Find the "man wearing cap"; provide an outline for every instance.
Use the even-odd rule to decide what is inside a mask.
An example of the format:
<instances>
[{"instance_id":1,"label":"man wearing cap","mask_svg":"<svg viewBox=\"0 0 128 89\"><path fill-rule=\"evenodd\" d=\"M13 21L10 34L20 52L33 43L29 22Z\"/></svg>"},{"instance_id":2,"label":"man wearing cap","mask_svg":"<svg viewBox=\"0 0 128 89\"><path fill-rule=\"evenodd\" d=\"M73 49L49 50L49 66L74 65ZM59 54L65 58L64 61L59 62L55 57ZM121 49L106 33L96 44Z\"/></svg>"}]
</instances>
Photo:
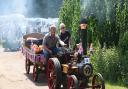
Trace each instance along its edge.
<instances>
[{"instance_id":1,"label":"man wearing cap","mask_svg":"<svg viewBox=\"0 0 128 89\"><path fill-rule=\"evenodd\" d=\"M55 54L60 51L59 48L56 47L57 43L60 43L62 46L67 45L62 41L60 40L59 36L56 35L56 26L55 25L51 25L50 28L50 32L45 36L43 40L43 44L44 50L43 51L44 55L47 60L49 59L50 55L54 53ZM47 62L47 61L46 60L46 62Z\"/></svg>"},{"instance_id":2,"label":"man wearing cap","mask_svg":"<svg viewBox=\"0 0 128 89\"><path fill-rule=\"evenodd\" d=\"M65 24L63 23L61 23L60 26L60 36L59 36L62 41L66 44L67 44L67 47L71 46L70 45L70 38L71 36L69 32L67 31L66 30Z\"/></svg>"},{"instance_id":3,"label":"man wearing cap","mask_svg":"<svg viewBox=\"0 0 128 89\"><path fill-rule=\"evenodd\" d=\"M88 19L84 18L82 20L81 18L79 31L80 41L82 42L83 52L84 55L87 55L87 20Z\"/></svg>"}]
</instances>

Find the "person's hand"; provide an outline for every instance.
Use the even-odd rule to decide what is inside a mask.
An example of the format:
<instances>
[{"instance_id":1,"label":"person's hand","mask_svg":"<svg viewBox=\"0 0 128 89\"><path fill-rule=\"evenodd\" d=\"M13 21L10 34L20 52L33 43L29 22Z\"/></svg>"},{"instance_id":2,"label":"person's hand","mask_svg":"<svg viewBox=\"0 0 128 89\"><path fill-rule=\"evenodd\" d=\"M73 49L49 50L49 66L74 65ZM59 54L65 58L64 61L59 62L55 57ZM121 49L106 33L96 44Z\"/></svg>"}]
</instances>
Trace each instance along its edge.
<instances>
[{"instance_id":1,"label":"person's hand","mask_svg":"<svg viewBox=\"0 0 128 89\"><path fill-rule=\"evenodd\" d=\"M63 47L67 47L67 44L64 44Z\"/></svg>"}]
</instances>

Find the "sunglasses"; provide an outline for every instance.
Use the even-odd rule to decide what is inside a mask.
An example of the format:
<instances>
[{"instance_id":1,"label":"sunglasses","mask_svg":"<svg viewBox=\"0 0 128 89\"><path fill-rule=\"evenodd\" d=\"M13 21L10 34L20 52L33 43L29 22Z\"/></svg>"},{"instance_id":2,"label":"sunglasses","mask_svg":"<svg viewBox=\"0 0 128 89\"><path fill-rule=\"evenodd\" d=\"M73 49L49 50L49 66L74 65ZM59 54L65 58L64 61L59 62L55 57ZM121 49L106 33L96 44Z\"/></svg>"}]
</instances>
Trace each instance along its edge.
<instances>
[{"instance_id":1,"label":"sunglasses","mask_svg":"<svg viewBox=\"0 0 128 89\"><path fill-rule=\"evenodd\" d=\"M64 29L66 27L61 27L61 29Z\"/></svg>"}]
</instances>

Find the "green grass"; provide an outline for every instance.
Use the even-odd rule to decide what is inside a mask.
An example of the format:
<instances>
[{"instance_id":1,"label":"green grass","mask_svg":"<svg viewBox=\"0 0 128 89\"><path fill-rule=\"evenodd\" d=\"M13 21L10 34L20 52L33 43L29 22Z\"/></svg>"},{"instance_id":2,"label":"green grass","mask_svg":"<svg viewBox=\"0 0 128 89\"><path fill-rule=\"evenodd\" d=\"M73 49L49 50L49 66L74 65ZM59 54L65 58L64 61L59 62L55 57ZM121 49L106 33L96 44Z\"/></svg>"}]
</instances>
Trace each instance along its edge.
<instances>
[{"instance_id":1,"label":"green grass","mask_svg":"<svg viewBox=\"0 0 128 89\"><path fill-rule=\"evenodd\" d=\"M125 87L114 84L106 83L105 85L105 89L128 89L128 86L127 88Z\"/></svg>"}]
</instances>

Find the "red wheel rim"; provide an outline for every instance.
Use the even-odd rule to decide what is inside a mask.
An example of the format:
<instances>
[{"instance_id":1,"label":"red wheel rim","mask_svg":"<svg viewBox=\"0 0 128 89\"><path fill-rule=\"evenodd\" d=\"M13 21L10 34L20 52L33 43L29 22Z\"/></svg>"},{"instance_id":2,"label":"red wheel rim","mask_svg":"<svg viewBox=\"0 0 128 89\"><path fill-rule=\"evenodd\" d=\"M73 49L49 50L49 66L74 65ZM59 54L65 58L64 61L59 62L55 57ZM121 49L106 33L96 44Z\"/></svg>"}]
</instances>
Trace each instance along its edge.
<instances>
[{"instance_id":1,"label":"red wheel rim","mask_svg":"<svg viewBox=\"0 0 128 89\"><path fill-rule=\"evenodd\" d=\"M54 63L52 61L48 61L47 72L47 76L49 89L55 89L56 78L55 69Z\"/></svg>"},{"instance_id":2,"label":"red wheel rim","mask_svg":"<svg viewBox=\"0 0 128 89\"><path fill-rule=\"evenodd\" d=\"M76 89L76 84L74 79L70 76L68 78L68 89Z\"/></svg>"},{"instance_id":3,"label":"red wheel rim","mask_svg":"<svg viewBox=\"0 0 128 89\"><path fill-rule=\"evenodd\" d=\"M33 80L36 81L37 81L38 73L38 68L35 64L34 66L33 71Z\"/></svg>"}]
</instances>

